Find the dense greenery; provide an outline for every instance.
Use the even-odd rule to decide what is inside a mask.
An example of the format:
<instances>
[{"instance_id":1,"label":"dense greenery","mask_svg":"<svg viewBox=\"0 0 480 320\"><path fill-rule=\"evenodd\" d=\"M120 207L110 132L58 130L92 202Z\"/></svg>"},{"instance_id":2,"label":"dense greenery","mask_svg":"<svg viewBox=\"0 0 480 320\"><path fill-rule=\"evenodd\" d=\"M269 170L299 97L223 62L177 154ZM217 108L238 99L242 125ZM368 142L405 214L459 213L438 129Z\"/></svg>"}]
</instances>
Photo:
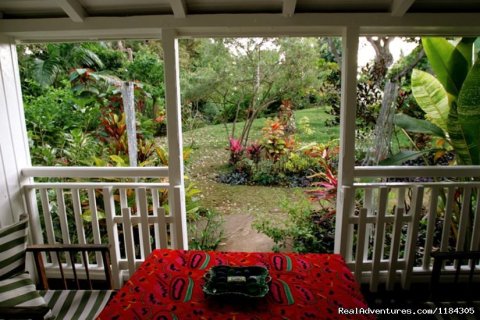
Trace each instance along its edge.
<instances>
[{"instance_id":1,"label":"dense greenery","mask_svg":"<svg viewBox=\"0 0 480 320\"><path fill-rule=\"evenodd\" d=\"M140 166L167 165L167 150L154 138L165 134L165 120L162 46L159 41L118 41L112 42L23 45L18 48L24 103L33 165L129 166L126 125L120 86L123 81L133 81L135 85L135 108L137 112L137 160ZM189 131L205 124L224 123L226 129L225 142L238 140L245 151L252 135L253 122L258 118L277 114L280 105L289 103L295 109L311 107L317 105L321 56L326 56L326 40L301 38L264 39L222 39L182 40L180 44L183 128ZM283 136L274 143L268 143L268 133L264 134L266 158L250 164L251 170L256 169L254 182L262 184L269 184L288 180L291 174L299 176L292 183L305 185L309 182L306 177L316 165L316 161L299 151L291 154L281 148ZM213 235L212 230L219 230L218 215L208 209L198 207L197 201L199 190L192 184L187 187L187 208L190 225L201 228L191 230L193 247L215 249L222 234ZM309 118L301 120L300 130L309 130ZM283 169L272 169L272 161L282 163ZM186 160L192 149L187 149L184 154Z\"/></svg>"},{"instance_id":2,"label":"dense greenery","mask_svg":"<svg viewBox=\"0 0 480 320\"><path fill-rule=\"evenodd\" d=\"M274 239L278 249L291 240L296 251L330 251L334 223L333 212L337 185L336 174L338 162L338 131L340 108L340 71L341 51L339 39L315 38L228 38L224 39L184 39L180 41L181 112L184 130L192 132L201 127L221 125L224 143L221 147L229 150L217 181L235 185L258 185L308 188L306 193L315 203L314 208L302 202L286 207L287 219L283 226L259 219L256 227ZM126 81L134 83L137 137L137 161L140 166L168 165L168 150L160 142L166 133L166 123L163 50L160 40L22 45L18 50L26 119L33 165L109 166L129 166L126 123L120 84ZM383 160L384 164L409 164L419 158L426 164L478 164L480 158L478 86L480 71L479 63L472 64L473 38L451 39L425 38L417 42L417 49L390 66L388 47L391 38L368 39L386 56L377 58L359 72L357 92L357 136L356 160L360 165L370 150L375 149L382 123L377 120L387 106L383 105L387 83L395 83L399 89L393 104L395 116L387 119L394 129L388 145L388 158ZM216 249L222 237L219 214L211 208L203 208L199 204L200 191L192 181L187 188L187 209L192 233L191 245L196 248ZM185 142L184 158L201 151L191 134L191 140ZM325 112L326 118L321 125L311 122L313 113ZM309 116L295 117L299 110L312 111ZM162 204L168 210L166 198Z\"/></svg>"}]
</instances>

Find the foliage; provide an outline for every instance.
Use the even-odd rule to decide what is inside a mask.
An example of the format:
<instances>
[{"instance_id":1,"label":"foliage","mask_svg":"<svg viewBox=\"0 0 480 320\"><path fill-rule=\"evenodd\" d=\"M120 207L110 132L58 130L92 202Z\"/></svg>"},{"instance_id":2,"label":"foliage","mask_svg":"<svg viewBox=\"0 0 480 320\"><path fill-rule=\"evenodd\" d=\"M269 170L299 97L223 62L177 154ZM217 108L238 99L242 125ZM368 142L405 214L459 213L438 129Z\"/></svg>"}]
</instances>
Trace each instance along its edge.
<instances>
[{"instance_id":1,"label":"foliage","mask_svg":"<svg viewBox=\"0 0 480 320\"><path fill-rule=\"evenodd\" d=\"M188 223L190 237L189 248L196 250L216 250L223 238L223 231L222 226L224 221L221 215L212 210L207 209L203 209L197 211L194 215L190 215L189 224Z\"/></svg>"},{"instance_id":2,"label":"foliage","mask_svg":"<svg viewBox=\"0 0 480 320\"><path fill-rule=\"evenodd\" d=\"M291 140L286 133L284 125L280 122L278 118L272 119L274 120L268 119L266 122L265 126L262 130L263 134L262 142L267 158L272 160L274 162L278 161L280 157L288 151L287 141Z\"/></svg>"},{"instance_id":3,"label":"foliage","mask_svg":"<svg viewBox=\"0 0 480 320\"><path fill-rule=\"evenodd\" d=\"M232 138L229 139L230 163L230 164L234 165L242 159L240 158L244 155L243 154L244 149L240 141L232 137Z\"/></svg>"},{"instance_id":4,"label":"foliage","mask_svg":"<svg viewBox=\"0 0 480 320\"><path fill-rule=\"evenodd\" d=\"M37 47L38 50L32 53L31 59L32 57L34 59L35 69L34 78L40 84L46 86L56 83L65 77L72 68L86 67L93 68L103 68L103 63L95 53L87 48L87 44L82 44L78 45L73 43L61 43L59 44L47 44L41 47Z\"/></svg>"},{"instance_id":5,"label":"foliage","mask_svg":"<svg viewBox=\"0 0 480 320\"><path fill-rule=\"evenodd\" d=\"M475 65L471 67L471 57L473 38L463 38L454 46L445 39L441 38L424 38L422 41L429 61L436 74L437 78L423 71L415 70L412 74L412 91L418 103L426 114L426 120L418 120L406 116L396 117L396 124L406 130L414 131L419 129L439 137L450 145L455 151L457 163L469 165L480 163L480 135L478 124L480 117L480 110L478 85L480 81L480 65L478 61Z\"/></svg>"},{"instance_id":6,"label":"foliage","mask_svg":"<svg viewBox=\"0 0 480 320\"><path fill-rule=\"evenodd\" d=\"M264 216L256 219L254 226L259 232L263 233L272 238L275 244L273 248L274 252L291 246L295 252L306 253L329 253L333 252L334 238L334 211L314 211L309 201L304 198L299 193L297 202L288 201L286 200L282 202L282 208L287 212L287 217L281 221Z\"/></svg>"},{"instance_id":7,"label":"foliage","mask_svg":"<svg viewBox=\"0 0 480 320\"><path fill-rule=\"evenodd\" d=\"M376 122L383 95L382 89L374 79L376 77L373 71L373 65L368 64L361 69L357 86L357 93L356 122L357 127L365 130L373 128ZM340 124L340 69L338 65L333 63L324 64L329 67L328 72L323 75L325 80L320 89L322 102L331 108L327 111L334 116L333 119L326 122L326 126L336 126Z\"/></svg>"},{"instance_id":8,"label":"foliage","mask_svg":"<svg viewBox=\"0 0 480 320\"><path fill-rule=\"evenodd\" d=\"M67 136L65 132L70 133L74 130L94 130L98 125L98 118L100 113L97 105L86 105L84 100L76 97L72 93L69 89L64 87L56 89L51 87L42 97L24 96L25 114L28 134L32 148L32 159L34 164L52 164L56 161L49 156L59 159L65 156L64 150L67 146Z\"/></svg>"}]
</instances>

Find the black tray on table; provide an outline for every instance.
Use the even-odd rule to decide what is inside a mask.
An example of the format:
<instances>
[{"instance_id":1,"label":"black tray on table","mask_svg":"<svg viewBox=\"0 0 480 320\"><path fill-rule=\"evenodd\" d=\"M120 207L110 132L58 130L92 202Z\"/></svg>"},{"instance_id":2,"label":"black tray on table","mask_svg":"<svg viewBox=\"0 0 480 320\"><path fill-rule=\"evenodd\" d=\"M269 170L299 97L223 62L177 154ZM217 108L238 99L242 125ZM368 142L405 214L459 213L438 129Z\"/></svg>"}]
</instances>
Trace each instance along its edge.
<instances>
[{"instance_id":1,"label":"black tray on table","mask_svg":"<svg viewBox=\"0 0 480 320\"><path fill-rule=\"evenodd\" d=\"M272 281L267 268L259 266L247 266L243 267L223 266L213 266L204 276L206 282L203 287L203 291L210 296L220 296L237 295L250 298L262 298L268 293L269 289L268 283Z\"/></svg>"}]
</instances>

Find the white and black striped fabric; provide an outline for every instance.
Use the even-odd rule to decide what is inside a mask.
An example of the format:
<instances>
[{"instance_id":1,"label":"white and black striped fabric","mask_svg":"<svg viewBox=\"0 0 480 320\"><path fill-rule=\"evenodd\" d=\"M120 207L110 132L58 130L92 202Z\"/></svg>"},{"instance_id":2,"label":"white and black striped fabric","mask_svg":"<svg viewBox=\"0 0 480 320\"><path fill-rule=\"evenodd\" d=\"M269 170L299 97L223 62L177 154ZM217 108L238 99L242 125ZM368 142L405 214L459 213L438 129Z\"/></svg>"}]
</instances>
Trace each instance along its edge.
<instances>
[{"instance_id":1,"label":"white and black striped fabric","mask_svg":"<svg viewBox=\"0 0 480 320\"><path fill-rule=\"evenodd\" d=\"M25 218L16 223L0 229L0 280L7 279L18 274L25 272L25 253L27 241L28 225L28 220Z\"/></svg>"}]
</instances>

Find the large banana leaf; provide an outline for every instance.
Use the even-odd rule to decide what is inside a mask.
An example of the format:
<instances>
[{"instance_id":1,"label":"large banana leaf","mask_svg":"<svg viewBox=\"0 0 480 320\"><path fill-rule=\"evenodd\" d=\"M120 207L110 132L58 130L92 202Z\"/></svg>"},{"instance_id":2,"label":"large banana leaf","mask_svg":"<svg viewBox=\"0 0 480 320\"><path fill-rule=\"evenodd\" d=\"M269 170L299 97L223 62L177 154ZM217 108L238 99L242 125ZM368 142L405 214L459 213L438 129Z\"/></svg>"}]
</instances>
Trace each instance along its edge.
<instances>
[{"instance_id":1,"label":"large banana leaf","mask_svg":"<svg viewBox=\"0 0 480 320\"><path fill-rule=\"evenodd\" d=\"M456 101L451 106L448 118L448 133L450 138L450 142L455 150L457 162L463 165L471 165L473 164L463 127L462 127L458 118L457 107Z\"/></svg>"},{"instance_id":2,"label":"large banana leaf","mask_svg":"<svg viewBox=\"0 0 480 320\"><path fill-rule=\"evenodd\" d=\"M406 161L415 159L423 155L428 153L433 150L416 151L410 150L404 150L390 157L379 162L379 165L389 166L394 165L400 165Z\"/></svg>"},{"instance_id":3,"label":"large banana leaf","mask_svg":"<svg viewBox=\"0 0 480 320\"><path fill-rule=\"evenodd\" d=\"M422 42L423 46L431 66L438 79L445 89L447 91L450 104L457 98L465 79L471 66L471 53L473 41L472 38L464 38L459 42L457 46L454 46L444 38L436 37L423 37Z\"/></svg>"},{"instance_id":4,"label":"large banana leaf","mask_svg":"<svg viewBox=\"0 0 480 320\"><path fill-rule=\"evenodd\" d=\"M448 130L447 126L449 107L447 93L442 85L435 77L428 73L420 70L414 69L412 73L411 82L412 93L418 104L426 114L426 118L444 131Z\"/></svg>"},{"instance_id":5,"label":"large banana leaf","mask_svg":"<svg viewBox=\"0 0 480 320\"><path fill-rule=\"evenodd\" d=\"M445 132L440 128L434 124L428 121L414 118L409 116L405 114L396 114L394 117L394 124L404 129L409 132L416 133L432 134L439 137L446 138Z\"/></svg>"},{"instance_id":6,"label":"large banana leaf","mask_svg":"<svg viewBox=\"0 0 480 320\"><path fill-rule=\"evenodd\" d=\"M480 164L480 62L478 59L477 62L470 71L466 79L465 80L459 95L457 108L459 125L461 126L465 139L467 142L468 150L471 156L472 164L476 165Z\"/></svg>"}]
</instances>

